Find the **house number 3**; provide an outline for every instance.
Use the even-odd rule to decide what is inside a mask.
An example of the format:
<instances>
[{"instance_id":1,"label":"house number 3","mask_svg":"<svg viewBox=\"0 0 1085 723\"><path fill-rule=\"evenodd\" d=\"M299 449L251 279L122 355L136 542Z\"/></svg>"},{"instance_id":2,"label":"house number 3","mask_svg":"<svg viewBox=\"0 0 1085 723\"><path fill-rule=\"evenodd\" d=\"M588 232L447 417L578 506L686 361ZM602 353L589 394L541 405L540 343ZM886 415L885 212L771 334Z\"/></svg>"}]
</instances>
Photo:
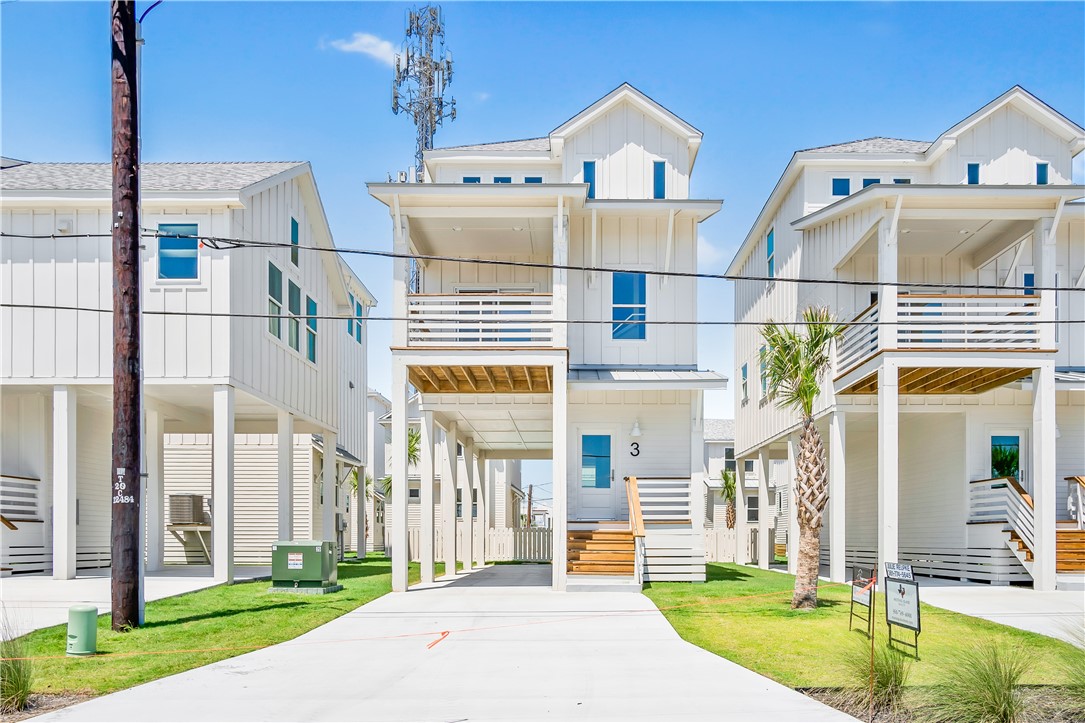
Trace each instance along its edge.
<instances>
[{"instance_id":1,"label":"house number 3","mask_svg":"<svg viewBox=\"0 0 1085 723\"><path fill-rule=\"evenodd\" d=\"M631 456L635 457L639 456L640 452L639 443L634 442L630 444L630 452Z\"/></svg>"}]
</instances>

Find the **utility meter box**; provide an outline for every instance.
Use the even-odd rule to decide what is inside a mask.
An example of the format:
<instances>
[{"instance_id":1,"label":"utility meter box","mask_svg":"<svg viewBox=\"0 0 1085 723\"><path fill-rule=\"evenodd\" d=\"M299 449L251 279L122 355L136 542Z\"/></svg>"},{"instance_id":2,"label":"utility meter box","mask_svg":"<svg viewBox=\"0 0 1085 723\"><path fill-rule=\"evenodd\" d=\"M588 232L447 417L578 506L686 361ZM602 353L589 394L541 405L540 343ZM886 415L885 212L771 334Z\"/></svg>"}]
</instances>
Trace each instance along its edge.
<instances>
[{"instance_id":1,"label":"utility meter box","mask_svg":"<svg viewBox=\"0 0 1085 723\"><path fill-rule=\"evenodd\" d=\"M295 592L319 594L339 591L343 587L337 584L337 571L336 546L333 541L303 540L301 541L280 541L273 544L272 551L272 586L270 590L274 592Z\"/></svg>"}]
</instances>

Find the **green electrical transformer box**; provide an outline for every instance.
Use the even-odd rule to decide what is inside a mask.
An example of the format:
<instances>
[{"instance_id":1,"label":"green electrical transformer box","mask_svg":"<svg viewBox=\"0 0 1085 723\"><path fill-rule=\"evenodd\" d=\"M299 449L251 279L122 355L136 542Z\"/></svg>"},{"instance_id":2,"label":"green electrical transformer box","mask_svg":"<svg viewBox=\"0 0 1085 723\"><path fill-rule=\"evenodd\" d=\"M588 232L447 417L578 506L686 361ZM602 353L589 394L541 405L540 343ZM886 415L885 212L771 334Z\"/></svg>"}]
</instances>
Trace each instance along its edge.
<instances>
[{"instance_id":1,"label":"green electrical transformer box","mask_svg":"<svg viewBox=\"0 0 1085 723\"><path fill-rule=\"evenodd\" d=\"M296 592L320 594L341 590L342 586L337 584L337 557L335 543L330 541L310 540L300 541L280 541L272 544L272 592Z\"/></svg>"}]
</instances>

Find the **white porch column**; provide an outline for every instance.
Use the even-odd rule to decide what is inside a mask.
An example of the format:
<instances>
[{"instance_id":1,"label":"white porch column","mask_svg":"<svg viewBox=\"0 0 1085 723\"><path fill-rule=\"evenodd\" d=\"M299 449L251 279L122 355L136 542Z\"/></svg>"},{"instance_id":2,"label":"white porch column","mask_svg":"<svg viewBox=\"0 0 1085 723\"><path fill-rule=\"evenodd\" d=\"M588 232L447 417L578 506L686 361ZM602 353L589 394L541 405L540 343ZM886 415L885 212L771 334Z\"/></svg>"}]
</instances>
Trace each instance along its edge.
<instances>
[{"instance_id":1,"label":"white porch column","mask_svg":"<svg viewBox=\"0 0 1085 723\"><path fill-rule=\"evenodd\" d=\"M393 259L393 272L392 305L393 315L397 320L393 322L393 346L400 348L407 347L407 302L409 275L409 259L402 255L410 253L409 228L407 218L400 213L399 196L393 196L392 216L394 252L402 256ZM400 388L395 388L392 394L399 395Z\"/></svg>"},{"instance_id":2,"label":"white porch column","mask_svg":"<svg viewBox=\"0 0 1085 723\"><path fill-rule=\"evenodd\" d=\"M890 217L884 218L879 225L878 234L878 278L880 282L879 291L879 323L878 332L880 349L889 349L896 348L897 340L897 307L898 257L898 234L899 216L902 200L898 195L895 208Z\"/></svg>"},{"instance_id":3,"label":"white porch column","mask_svg":"<svg viewBox=\"0 0 1085 723\"><path fill-rule=\"evenodd\" d=\"M757 539L758 559L758 566L762 569L767 569L774 558L774 540L770 540L769 525L770 514L768 496L768 487L771 465L768 448L763 447L758 451L760 466L758 484L758 535Z\"/></svg>"},{"instance_id":4,"label":"white porch column","mask_svg":"<svg viewBox=\"0 0 1085 723\"><path fill-rule=\"evenodd\" d=\"M145 419L145 439L143 447L146 461L146 495L145 499L146 521L146 571L158 571L164 566L164 546L165 524L163 445L162 417L160 412L147 408Z\"/></svg>"},{"instance_id":5,"label":"white porch column","mask_svg":"<svg viewBox=\"0 0 1085 723\"><path fill-rule=\"evenodd\" d=\"M552 269L552 314L555 319L566 320L568 316L568 270L559 267L568 265L569 253L568 224L568 217L564 208L564 196L559 196L557 210L554 220L553 241L553 263L556 267ZM567 345L567 324L554 324L554 347L564 349Z\"/></svg>"},{"instance_id":6,"label":"white porch column","mask_svg":"<svg viewBox=\"0 0 1085 723\"><path fill-rule=\"evenodd\" d=\"M740 564L748 564L749 560L748 547L748 541L749 537L745 495L745 485L746 481L745 460L735 457L736 471L736 488L735 505L736 511L734 532L736 540L735 545L735 563Z\"/></svg>"},{"instance_id":7,"label":"white porch column","mask_svg":"<svg viewBox=\"0 0 1085 723\"><path fill-rule=\"evenodd\" d=\"M1056 587L1056 446L1055 439L1056 419L1054 361L1046 361L1033 371L1033 419L1032 450L1035 544L1033 570L1034 589L1040 591L1053 591Z\"/></svg>"},{"instance_id":8,"label":"white porch column","mask_svg":"<svg viewBox=\"0 0 1085 723\"><path fill-rule=\"evenodd\" d=\"M77 452L77 408L78 396L76 388L68 385L55 385L53 392L53 579L74 579L76 575L76 558Z\"/></svg>"},{"instance_id":9,"label":"white porch column","mask_svg":"<svg viewBox=\"0 0 1085 723\"><path fill-rule=\"evenodd\" d=\"M457 548L456 538L457 528L457 521L455 500L457 487L458 467L456 444L457 424L454 422L449 424L444 436L442 460L443 464L441 486L442 538L442 555L445 565L445 574L454 576L456 572Z\"/></svg>"},{"instance_id":10,"label":"white porch column","mask_svg":"<svg viewBox=\"0 0 1085 723\"><path fill-rule=\"evenodd\" d=\"M878 372L878 568L875 575L880 579L884 576L885 562L899 562L898 533L899 497L899 397L898 383L899 377L897 364L891 361L884 361Z\"/></svg>"},{"instance_id":11,"label":"white porch column","mask_svg":"<svg viewBox=\"0 0 1085 723\"><path fill-rule=\"evenodd\" d=\"M281 541L288 541L293 539L293 448L294 444L293 433L293 416L290 412L279 409L277 417L277 468L278 490L278 516L277 539Z\"/></svg>"},{"instance_id":12,"label":"white porch column","mask_svg":"<svg viewBox=\"0 0 1085 723\"><path fill-rule=\"evenodd\" d=\"M419 554L420 564L421 582L426 583L433 582L435 565L434 556L434 501L433 488L435 483L434 454L435 447L434 438L434 420L432 411L423 411L420 429L420 502L419 506L420 520L420 550Z\"/></svg>"},{"instance_id":13,"label":"white porch column","mask_svg":"<svg viewBox=\"0 0 1085 723\"><path fill-rule=\"evenodd\" d=\"M473 439L465 438L462 443L464 458L464 476L461 482L461 491L463 526L463 538L461 556L464 572L470 572L474 566L474 551L475 547L474 534L474 516L473 512L475 477L474 444Z\"/></svg>"},{"instance_id":14,"label":"white porch column","mask_svg":"<svg viewBox=\"0 0 1085 723\"><path fill-rule=\"evenodd\" d=\"M1033 244L1035 279L1036 286L1047 287L1056 286L1056 219L1052 217L1040 218L1034 223ZM1055 292L1047 291L1039 291L1041 319L1055 320ZM1041 324L1039 329L1041 349L1055 349L1055 326L1051 324ZM1016 281L1010 281L1011 285L1016 285Z\"/></svg>"},{"instance_id":15,"label":"white porch column","mask_svg":"<svg viewBox=\"0 0 1085 723\"><path fill-rule=\"evenodd\" d=\"M568 391L567 386L567 361L564 357L553 365L552 417L552 564L553 586L555 590L562 591L566 590L567 572L567 534L568 518L567 455L568 441L567 418ZM528 513L530 526L531 509Z\"/></svg>"},{"instance_id":16,"label":"white porch column","mask_svg":"<svg viewBox=\"0 0 1085 723\"><path fill-rule=\"evenodd\" d=\"M476 525L477 542L475 548L475 562L477 567L484 567L486 563L485 543L489 527L486 489L487 469L485 454L480 452L476 458L475 474L478 503L478 515Z\"/></svg>"},{"instance_id":17,"label":"white porch column","mask_svg":"<svg viewBox=\"0 0 1085 723\"><path fill-rule=\"evenodd\" d=\"M800 533L798 519L798 511L799 507L797 477L797 457L799 441L798 435L794 433L788 436L787 445L787 482L789 500L787 526L788 531L787 542L787 569L789 574L797 574L797 563ZM779 485L776 492L779 494Z\"/></svg>"},{"instance_id":18,"label":"white porch column","mask_svg":"<svg viewBox=\"0 0 1085 723\"><path fill-rule=\"evenodd\" d=\"M407 367L402 360L393 358L391 391L392 454L390 462L392 481L391 502L392 512L390 521L386 513L386 524L391 524L390 537L392 544L392 588L394 592L405 592L408 586L409 543L408 520L408 474L407 443L408 431L407 408Z\"/></svg>"},{"instance_id":19,"label":"white porch column","mask_svg":"<svg viewBox=\"0 0 1085 723\"><path fill-rule=\"evenodd\" d=\"M355 497L355 510L356 522L354 531L356 539L355 545L356 549L356 558L360 560L365 559L367 555L366 533L367 519L367 503L365 494L366 482L366 477L369 473L369 465L357 468L357 491Z\"/></svg>"},{"instance_id":20,"label":"white porch column","mask_svg":"<svg viewBox=\"0 0 1085 723\"><path fill-rule=\"evenodd\" d=\"M336 493L338 481L337 466L337 433L329 430L323 430L323 459L321 485L323 501L321 510L322 514L321 519L322 541L338 542L338 531L336 527ZM335 554L337 559L340 550L336 549Z\"/></svg>"},{"instance_id":21,"label":"white porch column","mask_svg":"<svg viewBox=\"0 0 1085 723\"><path fill-rule=\"evenodd\" d=\"M235 389L228 385L215 385L213 392L213 440L212 463L213 488L212 499L212 539L213 573L216 582L232 583L234 579L234 485L233 481L235 449Z\"/></svg>"},{"instance_id":22,"label":"white porch column","mask_svg":"<svg viewBox=\"0 0 1085 723\"><path fill-rule=\"evenodd\" d=\"M832 582L843 582L847 581L846 560L846 481L845 452L846 448L845 423L845 416L843 412L836 411L831 414L829 420L829 503L829 552L830 564L829 577Z\"/></svg>"}]
</instances>

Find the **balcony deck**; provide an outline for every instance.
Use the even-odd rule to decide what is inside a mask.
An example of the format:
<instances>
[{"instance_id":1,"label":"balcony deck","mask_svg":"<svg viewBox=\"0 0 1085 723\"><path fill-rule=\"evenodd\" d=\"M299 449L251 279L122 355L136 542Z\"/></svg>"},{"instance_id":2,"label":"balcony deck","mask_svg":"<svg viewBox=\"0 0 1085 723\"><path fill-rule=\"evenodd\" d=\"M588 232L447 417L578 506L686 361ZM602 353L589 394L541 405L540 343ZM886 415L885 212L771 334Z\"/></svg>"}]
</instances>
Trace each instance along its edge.
<instances>
[{"instance_id":1,"label":"balcony deck","mask_svg":"<svg viewBox=\"0 0 1085 723\"><path fill-rule=\"evenodd\" d=\"M407 297L407 344L409 348L430 349L490 349L555 348L552 294L464 294L412 294Z\"/></svg>"},{"instance_id":2,"label":"balcony deck","mask_svg":"<svg viewBox=\"0 0 1085 723\"><path fill-rule=\"evenodd\" d=\"M914 352L917 358L949 353L945 361L937 364L922 363L912 366L902 362L898 384L900 394L979 394L1028 376L1034 367L1020 363L1022 355L1055 351L1047 348L1044 324L1038 323L1046 316L1040 295L902 295L896 298L895 313L886 315L880 302L873 303L850 322L838 345L836 382L838 394L873 394L877 392L877 368L870 369L870 360L889 352ZM986 357L1006 355L1005 365L976 366L962 363L961 354L979 353ZM867 374L856 375L859 369L869 369Z\"/></svg>"}]
</instances>

